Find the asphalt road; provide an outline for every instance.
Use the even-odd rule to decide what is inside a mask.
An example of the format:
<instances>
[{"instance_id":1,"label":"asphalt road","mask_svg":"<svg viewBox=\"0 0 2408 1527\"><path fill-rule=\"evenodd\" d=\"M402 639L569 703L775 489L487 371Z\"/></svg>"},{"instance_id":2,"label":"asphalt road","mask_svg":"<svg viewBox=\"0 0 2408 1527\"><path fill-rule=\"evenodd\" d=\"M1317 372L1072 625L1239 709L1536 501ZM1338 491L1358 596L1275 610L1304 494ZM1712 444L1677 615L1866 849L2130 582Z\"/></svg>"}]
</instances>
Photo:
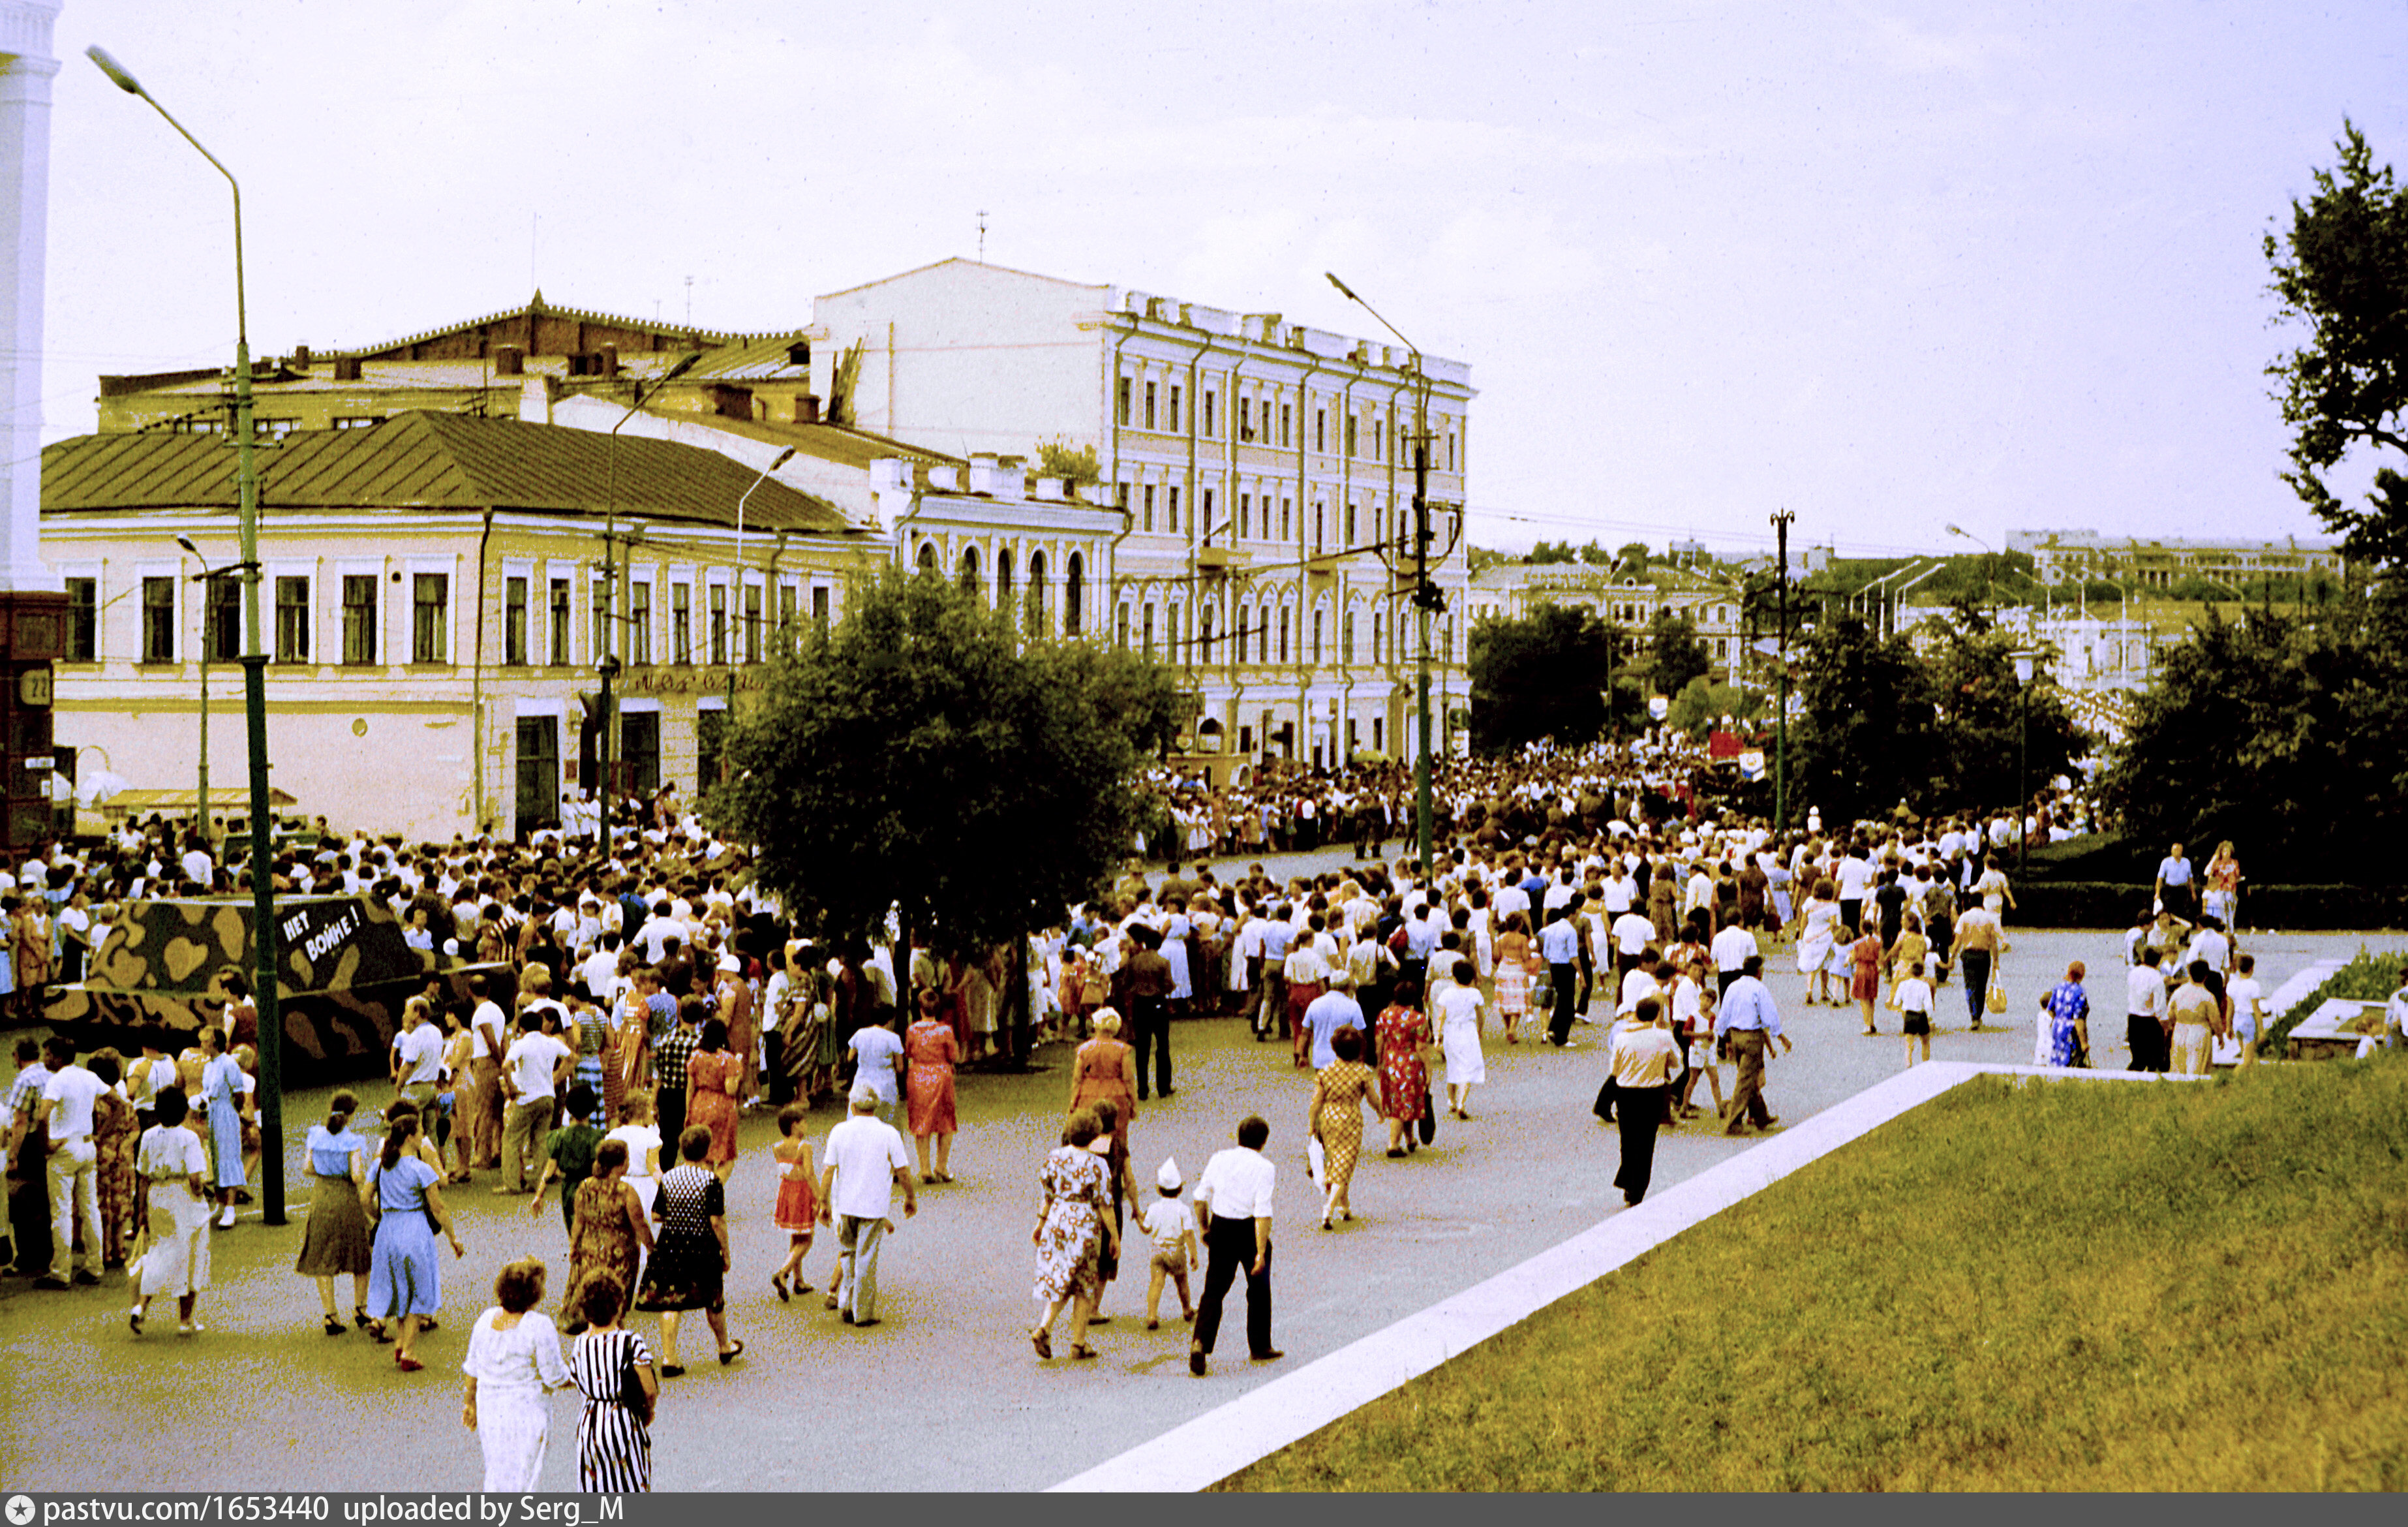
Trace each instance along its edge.
<instances>
[{"instance_id":1,"label":"asphalt road","mask_svg":"<svg viewBox=\"0 0 2408 1527\"><path fill-rule=\"evenodd\" d=\"M1058 1134L1068 1050L1055 1046L1032 1074L964 1077L953 1183L922 1189L922 1211L889 1240L882 1267L881 1325L849 1329L821 1305L835 1251L824 1232L805 1267L814 1293L781 1305L766 1283L785 1245L770 1220L772 1122L749 1116L731 1198L730 1330L748 1348L732 1367L701 1361L668 1385L654 1434L657 1484L671 1490L1032 1490L1054 1483L1232 1398L1275 1373L1244 1361L1240 1302L1233 1302L1213 1374L1199 1381L1185 1371L1185 1327L1142 1330L1142 1275L1111 1288L1096 1362L1037 1361L1027 1344L1037 1171ZM201 1299L205 1334L179 1340L165 1318L138 1339L126 1331L122 1274L96 1289L40 1293L21 1278L0 1282L0 1349L15 1395L0 1417L0 1482L13 1489L468 1489L480 1479L477 1445L459 1424L459 1358L499 1264L533 1253L566 1273L566 1243L555 1210L538 1218L479 1187L454 1191L468 1254L447 1268L443 1327L420 1347L428 1371L405 1376L363 1334L322 1335L313 1285L291 1272L301 1230L248 1220L215 1236L215 1284ZM1254 1044L1235 1019L1179 1025L1177 1096L1145 1106L1132 1134L1140 1180L1174 1154L1191 1182L1250 1111L1271 1119L1270 1153L1281 1168L1275 1335L1292 1369L1476 1283L1592 1224L1617 1207L1614 1136L1587 1113L1603 1068L1601 1028L1581 1027L1569 1052L1488 1042L1489 1083L1474 1094L1471 1123L1441 1121L1436 1145L1401 1162L1369 1148L1354 1183L1357 1221L1324 1234L1302 1158L1307 1082L1280 1044ZM2098 1064L2122 1066L2119 933L2022 933L2005 962L2009 1027L1969 1033L1960 987L1943 987L1936 1059L2028 1061L2031 1008L2071 958L2091 963ZM1881 1038L1860 1036L1854 1011L1807 1006L1785 948L1769 961L1796 1053L1770 1062L1767 1098L1789 1123L1862 1089L1902 1064L1892 1015ZM1744 1149L1706 1118L1669 1132L1657 1154L1658 1190ZM2309 960L2357 949L2357 934L2251 937L2268 990ZM575 1406L556 1396L545 1487L573 1491ZM293 1098L287 1115L296 1145L323 1092ZM697 1319L685 1341L690 1362L710 1347ZM825 1108L812 1121L815 1141L837 1117Z\"/></svg>"}]
</instances>

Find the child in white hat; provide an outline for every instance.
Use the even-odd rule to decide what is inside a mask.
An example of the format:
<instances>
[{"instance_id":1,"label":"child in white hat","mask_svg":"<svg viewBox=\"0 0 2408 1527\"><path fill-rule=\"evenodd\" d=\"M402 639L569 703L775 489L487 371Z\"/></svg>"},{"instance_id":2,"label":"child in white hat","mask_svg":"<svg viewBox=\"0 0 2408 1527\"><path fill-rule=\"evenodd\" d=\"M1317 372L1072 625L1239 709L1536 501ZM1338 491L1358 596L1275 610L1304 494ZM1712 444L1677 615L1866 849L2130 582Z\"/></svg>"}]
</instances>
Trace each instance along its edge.
<instances>
[{"instance_id":1,"label":"child in white hat","mask_svg":"<svg viewBox=\"0 0 2408 1527\"><path fill-rule=\"evenodd\" d=\"M1157 1173L1156 1183L1160 1196L1145 1211L1140 1223L1153 1244L1150 1282L1146 1301L1146 1330L1158 1330L1158 1308L1166 1279L1174 1282L1182 1304L1183 1321L1192 1322L1195 1317L1188 1286L1188 1270L1198 1255L1194 1217L1180 1196L1184 1184L1174 1159L1167 1159Z\"/></svg>"}]
</instances>

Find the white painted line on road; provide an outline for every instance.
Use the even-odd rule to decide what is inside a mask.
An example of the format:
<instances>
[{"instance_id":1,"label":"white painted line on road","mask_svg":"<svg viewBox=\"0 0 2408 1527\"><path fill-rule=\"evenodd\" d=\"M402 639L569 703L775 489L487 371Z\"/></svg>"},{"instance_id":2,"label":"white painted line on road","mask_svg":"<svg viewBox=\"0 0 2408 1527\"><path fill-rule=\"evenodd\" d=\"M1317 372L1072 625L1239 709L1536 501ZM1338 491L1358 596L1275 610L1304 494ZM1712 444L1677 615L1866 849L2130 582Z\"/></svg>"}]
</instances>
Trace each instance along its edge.
<instances>
[{"instance_id":1,"label":"white painted line on road","mask_svg":"<svg viewBox=\"0 0 2408 1527\"><path fill-rule=\"evenodd\" d=\"M1804 1166L1979 1074L2143 1082L2205 1080L2159 1074L1936 1061L1912 1067L1608 1219L1523 1263L1283 1376L1052 1488L1054 1491L1183 1492L1198 1491L1321 1429L1511 1327ZM1243 1362L1241 1340L1227 1356Z\"/></svg>"}]
</instances>

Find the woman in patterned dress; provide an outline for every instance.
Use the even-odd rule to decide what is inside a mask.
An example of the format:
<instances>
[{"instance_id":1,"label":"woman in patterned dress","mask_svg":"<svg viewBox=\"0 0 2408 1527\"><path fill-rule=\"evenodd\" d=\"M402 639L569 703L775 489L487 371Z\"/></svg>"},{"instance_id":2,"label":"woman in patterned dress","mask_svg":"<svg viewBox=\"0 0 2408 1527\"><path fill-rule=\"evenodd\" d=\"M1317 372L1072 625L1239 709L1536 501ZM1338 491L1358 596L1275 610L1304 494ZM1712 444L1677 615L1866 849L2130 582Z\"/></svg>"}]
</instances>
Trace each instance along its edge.
<instances>
[{"instance_id":1,"label":"woman in patterned dress","mask_svg":"<svg viewBox=\"0 0 2408 1527\"><path fill-rule=\"evenodd\" d=\"M1096 1355L1085 1343L1087 1326L1100 1290L1098 1258L1118 1248L1108 1208L1110 1198L1110 1165L1089 1148L1101 1131L1096 1114L1084 1109L1072 1113L1061 1145L1050 1154L1039 1177L1045 1195L1032 1237L1038 1262L1033 1296L1044 1305L1039 1323L1028 1334L1039 1359L1052 1358L1051 1329L1067 1303L1071 1310L1071 1357L1087 1360Z\"/></svg>"},{"instance_id":2,"label":"woman in patterned dress","mask_svg":"<svg viewBox=\"0 0 2408 1527\"><path fill-rule=\"evenodd\" d=\"M122 1059L114 1048L102 1048L92 1057L88 1068L105 1086L93 1102L93 1132L98 1205L102 1231L104 1268L115 1269L124 1264L131 1235L137 1232L140 1205L136 1197L135 1160L139 1132L136 1114L121 1085L124 1070Z\"/></svg>"},{"instance_id":3,"label":"woman in patterned dress","mask_svg":"<svg viewBox=\"0 0 2408 1527\"><path fill-rule=\"evenodd\" d=\"M1526 915L1516 911L1506 917L1503 929L1495 940L1495 996L1507 1044L1518 1044L1517 1022L1527 1015L1529 1002L1531 948Z\"/></svg>"},{"instance_id":4,"label":"woman in patterned dress","mask_svg":"<svg viewBox=\"0 0 2408 1527\"><path fill-rule=\"evenodd\" d=\"M575 1334L588 1302L585 1286L598 1279L609 1279L620 1291L621 1301L636 1284L641 1253L652 1247L652 1234L636 1188L628 1183L629 1145L624 1139L607 1138L596 1147L593 1174L578 1186L574 1198L574 1218L570 1237L571 1261L562 1307Z\"/></svg>"},{"instance_id":5,"label":"woman in patterned dress","mask_svg":"<svg viewBox=\"0 0 2408 1527\"><path fill-rule=\"evenodd\" d=\"M1073 1059L1073 1090L1068 1106L1073 1113L1105 1099L1115 1102L1119 1131L1125 1138L1125 1129L1136 1120L1132 1047L1119 1038L1122 1020L1116 1010L1101 1006L1090 1017L1095 1035L1078 1047Z\"/></svg>"},{"instance_id":6,"label":"woman in patterned dress","mask_svg":"<svg viewBox=\"0 0 2408 1527\"><path fill-rule=\"evenodd\" d=\"M725 1021L713 1016L702 1025L698 1049L688 1061L686 1079L686 1123L707 1129L710 1136L709 1165L724 1185L731 1176L737 1155L738 1102L743 1070L741 1059L728 1048L729 1030Z\"/></svg>"},{"instance_id":7,"label":"woman in patterned dress","mask_svg":"<svg viewBox=\"0 0 2408 1527\"><path fill-rule=\"evenodd\" d=\"M949 1169L951 1143L957 1130L954 1067L960 1057L952 1029L937 1016L937 993L924 989L919 994L920 1016L904 1033L904 1050L908 1064L904 1082L908 1132L914 1136L923 1184L953 1181ZM932 1172L930 1160L932 1135L935 1142L935 1164Z\"/></svg>"},{"instance_id":8,"label":"woman in patterned dress","mask_svg":"<svg viewBox=\"0 0 2408 1527\"><path fill-rule=\"evenodd\" d=\"M1381 1110L1388 1127L1388 1157L1402 1158L1416 1146L1412 1129L1430 1107L1430 1100L1426 1052L1431 1043L1430 1025L1419 1008L1422 984L1408 975L1398 980L1391 1003L1380 1014L1375 1026L1381 1077Z\"/></svg>"},{"instance_id":9,"label":"woman in patterned dress","mask_svg":"<svg viewBox=\"0 0 2408 1527\"><path fill-rule=\"evenodd\" d=\"M1331 1048L1337 1059L1317 1073L1308 1113L1308 1135L1323 1142L1326 1188L1321 1227L1331 1230L1333 1214L1350 1221L1353 1217L1348 1194L1362 1142L1362 1105L1370 1101L1377 1109L1378 1076L1362 1063L1363 1044L1359 1031L1348 1028L1332 1036Z\"/></svg>"},{"instance_id":10,"label":"woman in patterned dress","mask_svg":"<svg viewBox=\"0 0 2408 1527\"><path fill-rule=\"evenodd\" d=\"M605 1274L589 1278L582 1287L580 1314L587 1328L574 1341L568 1359L569 1375L583 1400L578 1429L579 1487L585 1493L648 1492L652 1486L649 1427L660 1389L652 1353L641 1336L622 1327L628 1288ZM642 1394L639 1406L627 1404L624 1381L631 1369Z\"/></svg>"},{"instance_id":11,"label":"woman in patterned dress","mask_svg":"<svg viewBox=\"0 0 2408 1527\"><path fill-rule=\"evenodd\" d=\"M712 1148L710 1130L692 1124L679 1137L680 1164L661 1178L654 1205L661 1232L639 1284L636 1308L661 1315L662 1377L683 1375L678 1342L679 1316L683 1311L702 1308L714 1337L721 1364L726 1365L744 1350L744 1345L726 1336L724 1285L730 1263L723 1182L704 1162Z\"/></svg>"}]
</instances>

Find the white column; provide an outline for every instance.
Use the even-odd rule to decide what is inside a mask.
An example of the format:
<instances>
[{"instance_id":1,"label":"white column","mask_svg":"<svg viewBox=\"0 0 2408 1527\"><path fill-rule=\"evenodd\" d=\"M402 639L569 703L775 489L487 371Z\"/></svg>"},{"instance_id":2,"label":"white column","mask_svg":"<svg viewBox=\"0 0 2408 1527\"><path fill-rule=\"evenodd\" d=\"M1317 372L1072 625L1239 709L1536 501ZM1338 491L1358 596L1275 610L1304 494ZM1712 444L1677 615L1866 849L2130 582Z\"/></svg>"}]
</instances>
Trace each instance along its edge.
<instances>
[{"instance_id":1,"label":"white column","mask_svg":"<svg viewBox=\"0 0 2408 1527\"><path fill-rule=\"evenodd\" d=\"M39 468L48 187L50 161L51 79L61 66L52 53L53 24L61 7L59 0L0 0L0 364L8 379L0 404L6 411L5 446L0 446L0 493L6 499L5 539L0 539L0 589L56 589L63 585L41 562Z\"/></svg>"}]
</instances>

